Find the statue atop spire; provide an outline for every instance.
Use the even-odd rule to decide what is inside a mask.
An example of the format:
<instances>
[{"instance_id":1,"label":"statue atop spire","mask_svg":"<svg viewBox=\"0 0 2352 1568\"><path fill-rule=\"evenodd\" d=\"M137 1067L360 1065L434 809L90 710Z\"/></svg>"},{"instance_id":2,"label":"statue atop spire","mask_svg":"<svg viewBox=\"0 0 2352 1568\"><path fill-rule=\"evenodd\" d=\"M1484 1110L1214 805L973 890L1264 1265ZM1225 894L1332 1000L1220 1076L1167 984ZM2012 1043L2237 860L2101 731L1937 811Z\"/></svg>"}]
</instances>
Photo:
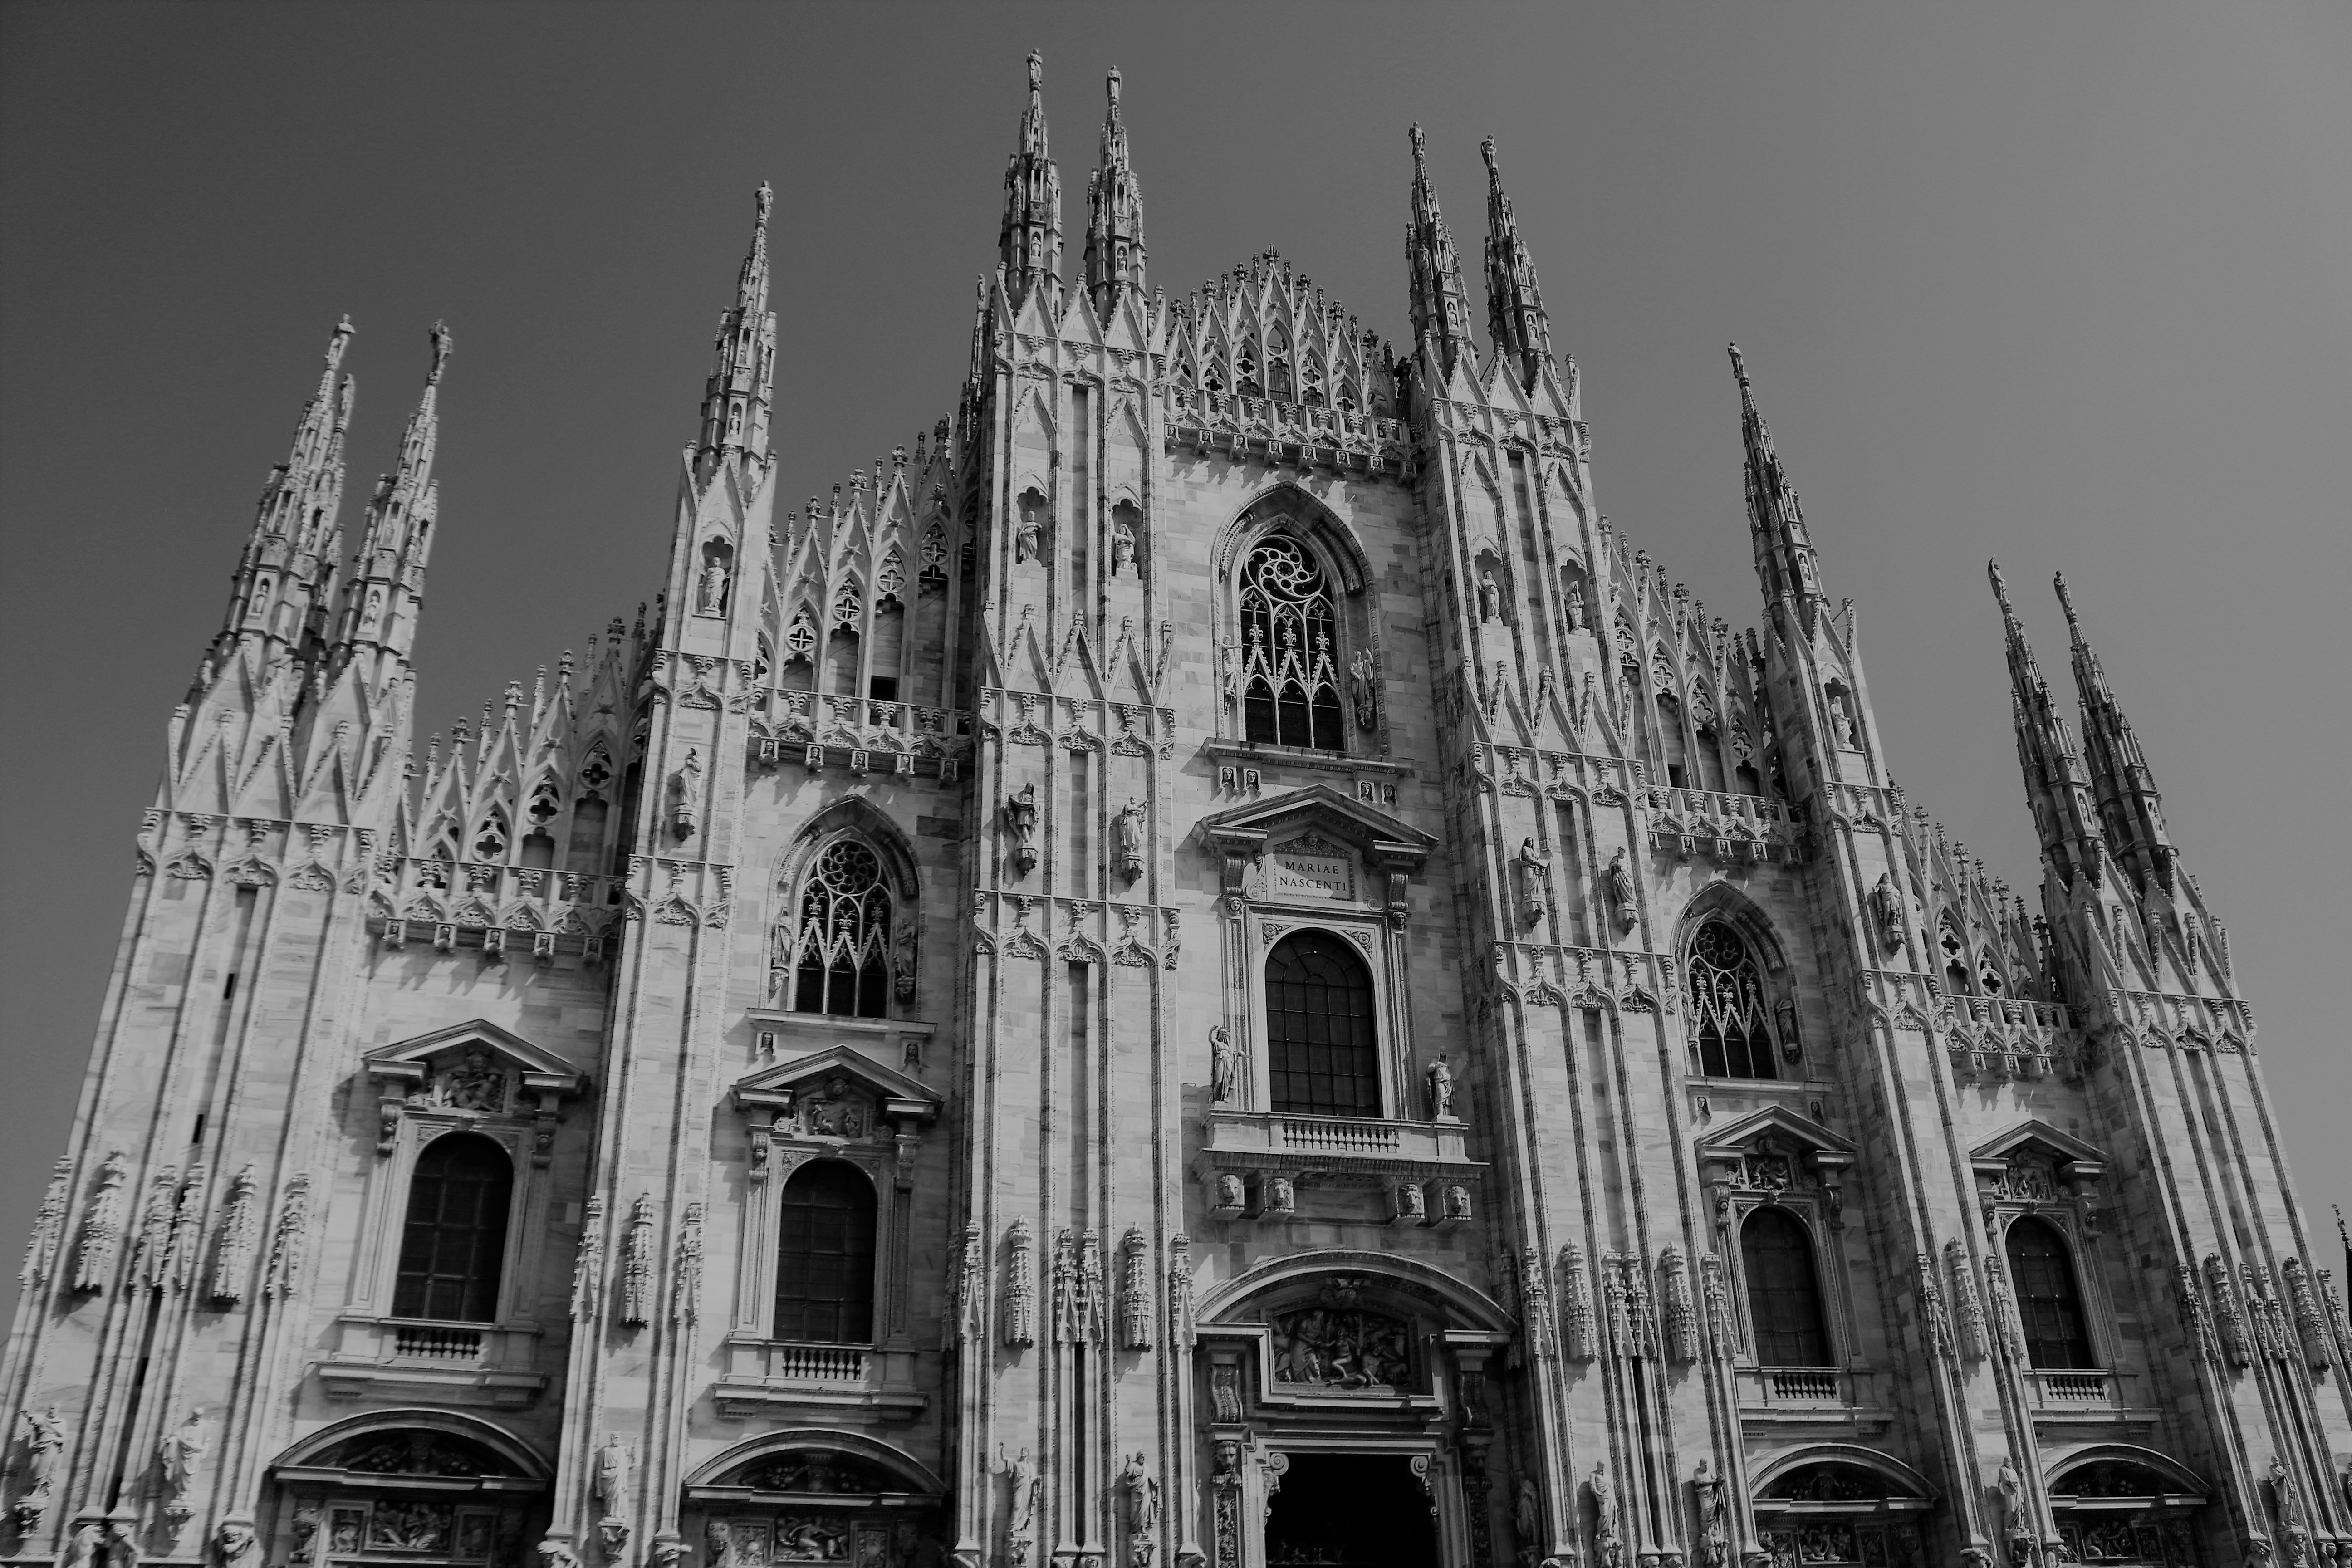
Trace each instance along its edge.
<instances>
[{"instance_id":1,"label":"statue atop spire","mask_svg":"<svg viewBox=\"0 0 2352 1568\"><path fill-rule=\"evenodd\" d=\"M258 640L301 651L314 642L342 554L339 511L345 476L344 442L356 395L351 377L337 378L353 329L346 314L331 331L320 380L299 420L287 460L273 468L258 500L257 515L233 578L232 597L210 659L218 668L230 648L241 642Z\"/></svg>"},{"instance_id":2,"label":"statue atop spire","mask_svg":"<svg viewBox=\"0 0 2352 1568\"><path fill-rule=\"evenodd\" d=\"M1488 234L1485 247L1490 334L1497 352L1506 354L1517 364L1522 386L1532 390L1552 355L1549 321L1543 305L1533 258L1517 233L1512 206L1500 180L1494 137L1488 135L1480 145L1488 174Z\"/></svg>"},{"instance_id":3,"label":"statue atop spire","mask_svg":"<svg viewBox=\"0 0 2352 1568\"><path fill-rule=\"evenodd\" d=\"M769 434L775 345L775 318L769 307L768 226L775 193L764 180L755 194L755 221L751 245L739 276L738 293L734 304L723 312L715 341L716 360L707 385L696 458L698 479L707 480L724 456L764 465L769 456Z\"/></svg>"},{"instance_id":4,"label":"statue atop spire","mask_svg":"<svg viewBox=\"0 0 2352 1568\"><path fill-rule=\"evenodd\" d=\"M1139 186L1130 164L1127 139L1120 117L1120 73L1113 67L1107 79L1108 106L1097 169L1090 175L1087 187L1088 220L1082 265L1085 285L1098 316L1107 321L1124 295L1142 296L1145 284L1145 253Z\"/></svg>"},{"instance_id":5,"label":"statue atop spire","mask_svg":"<svg viewBox=\"0 0 2352 1568\"><path fill-rule=\"evenodd\" d=\"M1759 578L1768 600L1787 599L1797 605L1809 627L1822 600L1816 560L1797 494L1789 481L1756 400L1740 350L1735 342L1727 346L1741 399L1743 440L1746 450L1746 496Z\"/></svg>"},{"instance_id":6,"label":"statue atop spire","mask_svg":"<svg viewBox=\"0 0 2352 1568\"><path fill-rule=\"evenodd\" d=\"M1988 562L1988 574L2003 618L2006 657L2011 677L2013 722L2029 802L2036 821L2043 859L2070 886L2081 876L2095 883L2101 875L2101 834L2080 752L2041 674L1996 560Z\"/></svg>"},{"instance_id":7,"label":"statue atop spire","mask_svg":"<svg viewBox=\"0 0 2352 1568\"><path fill-rule=\"evenodd\" d=\"M2053 574L2053 584L2068 623L2073 669L2082 711L2084 754L2100 817L2108 829L2110 847L2127 872L2143 884L2151 877L2168 893L2173 890L2177 848L2170 842L2160 799L2145 754L2086 637L2063 574Z\"/></svg>"},{"instance_id":8,"label":"statue atop spire","mask_svg":"<svg viewBox=\"0 0 2352 1568\"><path fill-rule=\"evenodd\" d=\"M1058 310L1062 239L1058 175L1049 152L1042 97L1042 57L1033 51L1028 59L1028 100L1022 118L1018 147L1008 163L1004 213L1000 236L1000 257L1009 297L1017 308L1034 290L1045 289L1048 310Z\"/></svg>"},{"instance_id":9,"label":"statue atop spire","mask_svg":"<svg viewBox=\"0 0 2352 1568\"><path fill-rule=\"evenodd\" d=\"M1469 317L1457 249L1432 188L1426 165L1425 135L1416 122L1408 131L1412 152L1412 221L1408 233L1412 320L1417 346L1426 341L1436 353L1443 374L1451 375L1469 342Z\"/></svg>"}]
</instances>

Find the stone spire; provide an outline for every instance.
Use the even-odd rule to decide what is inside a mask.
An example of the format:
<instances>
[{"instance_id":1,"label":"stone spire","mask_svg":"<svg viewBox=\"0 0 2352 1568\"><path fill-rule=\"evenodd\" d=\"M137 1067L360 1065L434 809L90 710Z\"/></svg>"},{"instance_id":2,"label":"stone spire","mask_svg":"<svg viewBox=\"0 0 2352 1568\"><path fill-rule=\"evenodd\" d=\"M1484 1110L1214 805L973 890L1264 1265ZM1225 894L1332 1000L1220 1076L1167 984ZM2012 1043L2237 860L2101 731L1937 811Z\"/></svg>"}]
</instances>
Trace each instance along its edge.
<instances>
[{"instance_id":1,"label":"stone spire","mask_svg":"<svg viewBox=\"0 0 2352 1568\"><path fill-rule=\"evenodd\" d=\"M1496 350L1515 362L1523 386L1532 390L1552 355L1549 328L1532 257L1517 233L1512 206L1500 180L1494 139L1489 135L1480 145L1488 174L1488 232L1485 253L1490 333Z\"/></svg>"},{"instance_id":2,"label":"stone spire","mask_svg":"<svg viewBox=\"0 0 2352 1568\"><path fill-rule=\"evenodd\" d=\"M2143 884L2152 876L2167 893L2173 891L2176 848L2170 842L2160 800L2143 751L2086 639L2063 574L2056 574L2053 582L2068 622L2074 673L2083 713L2084 751L2099 816L2109 831L2111 849L2129 875Z\"/></svg>"},{"instance_id":3,"label":"stone spire","mask_svg":"<svg viewBox=\"0 0 2352 1568\"><path fill-rule=\"evenodd\" d=\"M697 459L698 478L707 479L724 456L736 456L762 466L768 459L771 400L776 337L775 318L769 307L768 225L775 193L764 181L755 194L755 221L751 243L740 271L736 302L723 312L715 342L716 359L707 387Z\"/></svg>"},{"instance_id":4,"label":"stone spire","mask_svg":"<svg viewBox=\"0 0 2352 1568\"><path fill-rule=\"evenodd\" d=\"M1088 221L1082 263L1085 284L1097 315L1107 321L1124 295L1140 296L1144 293L1146 252L1139 186L1130 164L1126 134L1120 117L1121 76L1115 67L1107 76L1108 106L1097 169L1088 177Z\"/></svg>"},{"instance_id":5,"label":"stone spire","mask_svg":"<svg viewBox=\"0 0 2352 1568\"><path fill-rule=\"evenodd\" d=\"M436 321L430 331L431 363L425 390L404 429L394 471L381 476L370 504L363 534L343 596L337 651L340 656L374 649L404 662L412 648L437 510L437 484L432 472L437 443L437 394L454 340L445 323Z\"/></svg>"},{"instance_id":6,"label":"stone spire","mask_svg":"<svg viewBox=\"0 0 2352 1568\"><path fill-rule=\"evenodd\" d=\"M255 521L233 577L232 596L212 654L215 665L237 644L254 642L300 649L316 640L341 554L339 509L345 477L344 441L356 392L351 377L335 380L353 329L345 316L331 333L320 382L301 414L287 461L273 468L260 497Z\"/></svg>"},{"instance_id":7,"label":"stone spire","mask_svg":"<svg viewBox=\"0 0 2352 1568\"><path fill-rule=\"evenodd\" d=\"M1034 51L1028 58L1028 100L1021 122L1019 147L1008 162L1004 215L1000 236L1000 257L1008 295L1016 309L1035 290L1044 290L1048 310L1059 310L1062 240L1058 174L1048 150L1046 126L1042 101L1042 57Z\"/></svg>"},{"instance_id":8,"label":"stone spire","mask_svg":"<svg viewBox=\"0 0 2352 1568\"><path fill-rule=\"evenodd\" d=\"M1411 315L1417 348L1425 342L1435 351L1442 372L1450 377L1469 341L1469 313L1457 250L1432 188L1426 166L1424 132L1417 122L1409 131L1414 167L1412 187L1412 219L1408 233Z\"/></svg>"},{"instance_id":9,"label":"stone spire","mask_svg":"<svg viewBox=\"0 0 2352 1568\"><path fill-rule=\"evenodd\" d=\"M1741 399L1743 437L1746 452L1746 494L1757 571L1767 601L1787 599L1798 606L1809 629L1822 600L1816 559L1795 490L1789 481L1756 401L1740 352L1735 342L1728 349Z\"/></svg>"},{"instance_id":10,"label":"stone spire","mask_svg":"<svg viewBox=\"0 0 2352 1568\"><path fill-rule=\"evenodd\" d=\"M1997 562L1988 562L1989 575L2003 617L2007 660L2012 682L2013 719L2021 768L2045 862L2070 887L2082 876L2095 884L2101 873L2101 835L2091 799L2089 776L2074 737L2052 697L2011 601Z\"/></svg>"}]
</instances>

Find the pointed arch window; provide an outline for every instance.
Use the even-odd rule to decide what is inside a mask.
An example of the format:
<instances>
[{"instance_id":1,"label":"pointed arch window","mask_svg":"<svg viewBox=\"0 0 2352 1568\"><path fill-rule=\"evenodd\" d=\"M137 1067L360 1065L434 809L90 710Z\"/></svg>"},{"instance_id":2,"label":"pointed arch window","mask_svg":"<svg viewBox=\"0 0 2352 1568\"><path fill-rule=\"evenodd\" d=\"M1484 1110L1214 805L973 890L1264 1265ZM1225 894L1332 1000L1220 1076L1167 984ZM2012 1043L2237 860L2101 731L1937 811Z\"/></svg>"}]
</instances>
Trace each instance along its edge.
<instances>
[{"instance_id":1,"label":"pointed arch window","mask_svg":"<svg viewBox=\"0 0 2352 1568\"><path fill-rule=\"evenodd\" d=\"M845 1016L887 1017L891 979L893 900L878 858L869 847L853 838L842 838L824 847L812 866L802 891L793 952L795 1011Z\"/></svg>"},{"instance_id":2,"label":"pointed arch window","mask_svg":"<svg viewBox=\"0 0 2352 1568\"><path fill-rule=\"evenodd\" d=\"M470 1133L448 1133L432 1142L416 1160L411 1178L393 1307L394 1317L458 1321L495 1321L514 1177L513 1165L505 1151L488 1138Z\"/></svg>"},{"instance_id":3,"label":"pointed arch window","mask_svg":"<svg viewBox=\"0 0 2352 1568\"><path fill-rule=\"evenodd\" d=\"M787 1182L781 1201L773 1336L781 1340L855 1344L872 1342L877 1218L877 1195L867 1176L847 1162L827 1159L803 1165Z\"/></svg>"},{"instance_id":4,"label":"pointed arch window","mask_svg":"<svg viewBox=\"0 0 2352 1568\"><path fill-rule=\"evenodd\" d=\"M1819 1367L1832 1364L1811 1243L1801 1223L1784 1210L1767 1206L1751 1211L1741 1228L1742 1260L1757 1362L1759 1365Z\"/></svg>"},{"instance_id":5,"label":"pointed arch window","mask_svg":"<svg viewBox=\"0 0 2352 1568\"><path fill-rule=\"evenodd\" d=\"M1276 532L1258 542L1244 562L1239 598L1245 734L1249 742L1337 752L1346 749L1337 672L1340 665L1336 616L1326 574L1297 539Z\"/></svg>"},{"instance_id":6,"label":"pointed arch window","mask_svg":"<svg viewBox=\"0 0 2352 1568\"><path fill-rule=\"evenodd\" d=\"M2005 1238L2030 1363L2039 1370L2088 1369L2096 1366L2068 1246L2053 1226L2042 1219L2025 1215L2011 1222Z\"/></svg>"},{"instance_id":7,"label":"pointed arch window","mask_svg":"<svg viewBox=\"0 0 2352 1568\"><path fill-rule=\"evenodd\" d=\"M1746 941L1727 921L1714 918L1702 924L1690 943L1688 989L1693 1024L1693 1070L1704 1077L1768 1079L1777 1078L1773 1037L1762 973Z\"/></svg>"},{"instance_id":8,"label":"pointed arch window","mask_svg":"<svg viewBox=\"0 0 2352 1568\"><path fill-rule=\"evenodd\" d=\"M1373 991L1369 968L1345 939L1331 931L1307 929L1286 937L1272 949L1265 975L1272 1107L1278 1113L1375 1119L1381 1114Z\"/></svg>"}]
</instances>

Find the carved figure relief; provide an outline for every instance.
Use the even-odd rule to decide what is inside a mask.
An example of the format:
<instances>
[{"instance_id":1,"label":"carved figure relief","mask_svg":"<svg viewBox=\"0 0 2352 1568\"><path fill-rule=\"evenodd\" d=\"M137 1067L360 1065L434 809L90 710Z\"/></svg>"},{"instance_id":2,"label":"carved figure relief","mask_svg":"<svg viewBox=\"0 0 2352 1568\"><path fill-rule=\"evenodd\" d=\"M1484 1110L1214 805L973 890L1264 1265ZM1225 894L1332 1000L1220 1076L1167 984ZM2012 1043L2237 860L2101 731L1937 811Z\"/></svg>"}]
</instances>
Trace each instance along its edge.
<instances>
[{"instance_id":1,"label":"carved figure relief","mask_svg":"<svg viewBox=\"0 0 2352 1568\"><path fill-rule=\"evenodd\" d=\"M1345 1284L1327 1290L1316 1305L1273 1316L1273 1357L1276 1382L1328 1390L1353 1391L1405 1387L1409 1379L1411 1325L1404 1320L1352 1304L1356 1290Z\"/></svg>"}]
</instances>

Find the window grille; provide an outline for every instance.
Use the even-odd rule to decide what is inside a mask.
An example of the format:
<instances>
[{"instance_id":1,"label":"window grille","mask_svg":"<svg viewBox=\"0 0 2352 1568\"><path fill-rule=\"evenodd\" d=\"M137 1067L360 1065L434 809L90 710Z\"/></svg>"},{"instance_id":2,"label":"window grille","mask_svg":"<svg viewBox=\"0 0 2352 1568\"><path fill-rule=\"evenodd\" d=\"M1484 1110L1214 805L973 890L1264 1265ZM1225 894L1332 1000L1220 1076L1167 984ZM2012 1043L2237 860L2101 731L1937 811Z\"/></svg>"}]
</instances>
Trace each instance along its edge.
<instances>
[{"instance_id":1,"label":"window grille","mask_svg":"<svg viewBox=\"0 0 2352 1568\"><path fill-rule=\"evenodd\" d=\"M506 1152L489 1139L474 1134L448 1133L428 1144L415 1162L411 1179L393 1308L394 1317L465 1321L492 1321L496 1317L513 1180L512 1164Z\"/></svg>"},{"instance_id":2,"label":"window grille","mask_svg":"<svg viewBox=\"0 0 2352 1568\"><path fill-rule=\"evenodd\" d=\"M855 1168L840 1161L822 1160L803 1166L788 1181L782 1197L773 1335L777 1339L836 1343L871 1343L877 1205L871 1183Z\"/></svg>"},{"instance_id":3,"label":"window grille","mask_svg":"<svg viewBox=\"0 0 2352 1568\"><path fill-rule=\"evenodd\" d=\"M876 854L863 843L844 839L826 847L812 868L803 891L796 938L794 1007L797 1011L861 1017L886 1017L890 983L891 897Z\"/></svg>"},{"instance_id":4,"label":"window grille","mask_svg":"<svg viewBox=\"0 0 2352 1568\"><path fill-rule=\"evenodd\" d=\"M1335 614L1323 573L1296 541L1276 534L1254 548L1244 566L1240 600L1244 648L1245 737L1251 742L1330 751L1344 751Z\"/></svg>"},{"instance_id":5,"label":"window grille","mask_svg":"<svg viewBox=\"0 0 2352 1568\"><path fill-rule=\"evenodd\" d=\"M2011 1224L2006 1241L2030 1363L2034 1368L2054 1370L2088 1369L2095 1366L2083 1308L2066 1244L2046 1221L2022 1216Z\"/></svg>"},{"instance_id":6,"label":"window grille","mask_svg":"<svg viewBox=\"0 0 2352 1568\"><path fill-rule=\"evenodd\" d=\"M1760 972L1742 938L1726 921L1709 921L1697 931L1690 951L1688 984L1696 1060L1694 1068L1702 1076L1769 1079L1777 1077L1772 1036Z\"/></svg>"},{"instance_id":7,"label":"window grille","mask_svg":"<svg viewBox=\"0 0 2352 1568\"><path fill-rule=\"evenodd\" d=\"M1799 1221L1775 1208L1759 1208L1749 1215L1742 1226L1742 1254L1757 1361L1760 1366L1825 1366L1831 1363L1811 1245Z\"/></svg>"},{"instance_id":8,"label":"window grille","mask_svg":"<svg viewBox=\"0 0 2352 1568\"><path fill-rule=\"evenodd\" d=\"M1331 932L1308 930L1286 937L1273 949L1266 968L1266 1012L1273 1110L1283 1113L1376 1119L1381 1113L1374 1002L1369 969L1343 939Z\"/></svg>"}]
</instances>

